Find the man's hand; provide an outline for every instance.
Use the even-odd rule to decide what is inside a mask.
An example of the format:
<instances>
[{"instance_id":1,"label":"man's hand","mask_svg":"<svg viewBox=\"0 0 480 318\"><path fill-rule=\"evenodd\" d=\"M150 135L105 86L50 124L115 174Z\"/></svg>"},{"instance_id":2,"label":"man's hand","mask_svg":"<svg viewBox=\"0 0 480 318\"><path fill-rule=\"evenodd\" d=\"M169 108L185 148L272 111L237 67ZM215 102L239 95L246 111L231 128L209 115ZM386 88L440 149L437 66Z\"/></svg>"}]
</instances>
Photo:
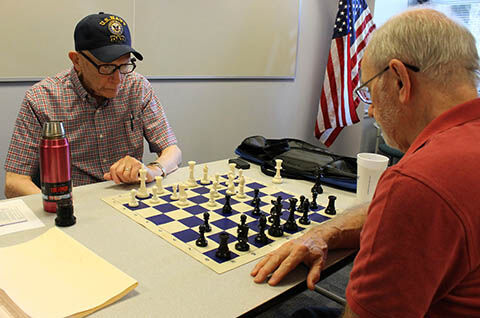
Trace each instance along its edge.
<instances>
[{"instance_id":1,"label":"man's hand","mask_svg":"<svg viewBox=\"0 0 480 318\"><path fill-rule=\"evenodd\" d=\"M327 256L328 247L323 234L321 227L317 226L298 238L294 240L285 243L279 248L262 259L251 272L251 276L255 276L254 281L258 283L264 282L269 274L273 273L271 277L268 281L268 284L273 286L277 284L291 271L299 264L303 262L310 267L307 279L307 285L309 289L314 290L315 283L319 281L321 271L325 263Z\"/></svg>"},{"instance_id":2,"label":"man's hand","mask_svg":"<svg viewBox=\"0 0 480 318\"><path fill-rule=\"evenodd\" d=\"M107 180L113 180L116 184L125 183L135 183L139 181L139 170L143 167L143 163L135 158L128 155L114 163L110 168L109 172L104 174L104 178ZM153 181L153 177L149 169L147 169L147 178L146 182L150 182Z\"/></svg>"}]
</instances>

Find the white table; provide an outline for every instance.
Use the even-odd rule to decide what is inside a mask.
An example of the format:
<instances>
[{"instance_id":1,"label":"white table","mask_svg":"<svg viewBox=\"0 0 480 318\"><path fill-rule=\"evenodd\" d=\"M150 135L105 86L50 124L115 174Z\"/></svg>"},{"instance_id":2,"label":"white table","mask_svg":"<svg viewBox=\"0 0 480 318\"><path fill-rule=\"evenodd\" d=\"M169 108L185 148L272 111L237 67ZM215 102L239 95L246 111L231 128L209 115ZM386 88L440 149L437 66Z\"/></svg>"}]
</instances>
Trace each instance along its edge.
<instances>
[{"instance_id":1,"label":"white table","mask_svg":"<svg viewBox=\"0 0 480 318\"><path fill-rule=\"evenodd\" d=\"M103 182L95 184L77 187L73 190L75 214L77 218L77 224L71 227L60 229L138 281L139 285L136 289L118 302L91 315L93 317L230 317L241 315L275 297L304 281L306 274L306 267L300 266L290 274L279 286L271 287L266 284L255 284L249 274L257 261L249 263L231 271L221 274L216 273L111 207L100 199L127 191L138 186L116 185L112 182ZM0 237L0 248L29 240L41 234L54 225L55 214L43 212L40 194L22 197L26 203L47 226L42 228L9 234ZM324 186L324 193L318 196L320 200L328 202L327 196L332 194L337 196L336 207L342 209L354 204L356 195ZM313 183L283 178L283 184L274 186L299 195L309 195ZM165 178L164 185L185 181L188 177L188 168L182 168ZM244 171L244 175L266 183L271 183L272 178L262 174L258 166L252 165L249 170ZM229 168L226 160L208 163L209 174L227 172ZM330 264L351 253L346 250L328 254ZM196 167L195 175L198 180L202 175L203 164ZM53 294L52 302L56 301Z\"/></svg>"}]
</instances>

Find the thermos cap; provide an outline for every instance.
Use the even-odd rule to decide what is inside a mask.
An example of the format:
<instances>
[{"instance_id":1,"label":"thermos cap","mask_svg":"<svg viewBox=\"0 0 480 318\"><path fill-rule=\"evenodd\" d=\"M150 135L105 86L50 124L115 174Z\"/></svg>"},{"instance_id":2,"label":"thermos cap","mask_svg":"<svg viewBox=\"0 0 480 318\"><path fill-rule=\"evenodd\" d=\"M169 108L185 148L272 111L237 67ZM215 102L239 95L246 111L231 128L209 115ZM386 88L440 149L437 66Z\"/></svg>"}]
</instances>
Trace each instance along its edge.
<instances>
[{"instance_id":1,"label":"thermos cap","mask_svg":"<svg viewBox=\"0 0 480 318\"><path fill-rule=\"evenodd\" d=\"M42 133L42 137L45 138L51 139L56 138L64 138L65 136L65 130L62 121L50 121L44 123Z\"/></svg>"}]
</instances>

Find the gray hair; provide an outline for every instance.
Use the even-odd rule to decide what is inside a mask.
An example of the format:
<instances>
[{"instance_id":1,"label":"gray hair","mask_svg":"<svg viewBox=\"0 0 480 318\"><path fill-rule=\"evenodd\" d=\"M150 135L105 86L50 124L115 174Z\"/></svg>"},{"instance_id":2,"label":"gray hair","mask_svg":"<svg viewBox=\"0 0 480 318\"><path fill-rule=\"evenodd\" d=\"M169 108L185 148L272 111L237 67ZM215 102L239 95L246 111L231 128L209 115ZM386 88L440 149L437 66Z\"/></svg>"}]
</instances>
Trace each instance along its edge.
<instances>
[{"instance_id":1,"label":"gray hair","mask_svg":"<svg viewBox=\"0 0 480 318\"><path fill-rule=\"evenodd\" d=\"M445 83L448 78L455 74L466 76L474 83L478 82L480 72L479 58L475 44L475 39L469 30L440 12L431 9L417 8L406 12L390 19L384 25L374 32L366 51L372 64L379 70L387 66L390 60L395 58L412 65L416 66L432 80Z\"/></svg>"}]
</instances>

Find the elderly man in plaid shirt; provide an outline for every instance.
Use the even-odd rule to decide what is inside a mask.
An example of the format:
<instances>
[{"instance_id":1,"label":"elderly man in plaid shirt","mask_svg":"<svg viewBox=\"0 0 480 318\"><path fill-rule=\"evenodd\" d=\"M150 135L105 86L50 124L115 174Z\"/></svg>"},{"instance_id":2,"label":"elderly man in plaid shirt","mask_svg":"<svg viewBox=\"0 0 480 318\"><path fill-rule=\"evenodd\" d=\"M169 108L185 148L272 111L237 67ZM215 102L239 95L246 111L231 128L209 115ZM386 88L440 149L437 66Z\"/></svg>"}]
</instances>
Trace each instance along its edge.
<instances>
[{"instance_id":1,"label":"elderly man in plaid shirt","mask_svg":"<svg viewBox=\"0 0 480 318\"><path fill-rule=\"evenodd\" d=\"M155 176L165 175L177 169L181 159L181 152L177 145L177 141L165 115L164 111L149 82L141 75L134 72L136 59L143 60L142 55L131 47L130 33L126 22L117 15L100 13L86 16L77 25L74 33L75 51L69 52L68 56L73 63L73 67L52 77L46 78L27 91L16 121L5 165L6 174L5 196L12 197L42 192L31 179L39 173L39 147L43 125L46 121L57 120L63 121L71 147L72 163L72 180L74 187L104 180L112 180L116 183L133 183L138 181L138 171L142 167L143 145L143 137L147 140L151 152L157 153L158 157L154 162L147 164L147 181L152 181Z\"/></svg>"}]
</instances>

